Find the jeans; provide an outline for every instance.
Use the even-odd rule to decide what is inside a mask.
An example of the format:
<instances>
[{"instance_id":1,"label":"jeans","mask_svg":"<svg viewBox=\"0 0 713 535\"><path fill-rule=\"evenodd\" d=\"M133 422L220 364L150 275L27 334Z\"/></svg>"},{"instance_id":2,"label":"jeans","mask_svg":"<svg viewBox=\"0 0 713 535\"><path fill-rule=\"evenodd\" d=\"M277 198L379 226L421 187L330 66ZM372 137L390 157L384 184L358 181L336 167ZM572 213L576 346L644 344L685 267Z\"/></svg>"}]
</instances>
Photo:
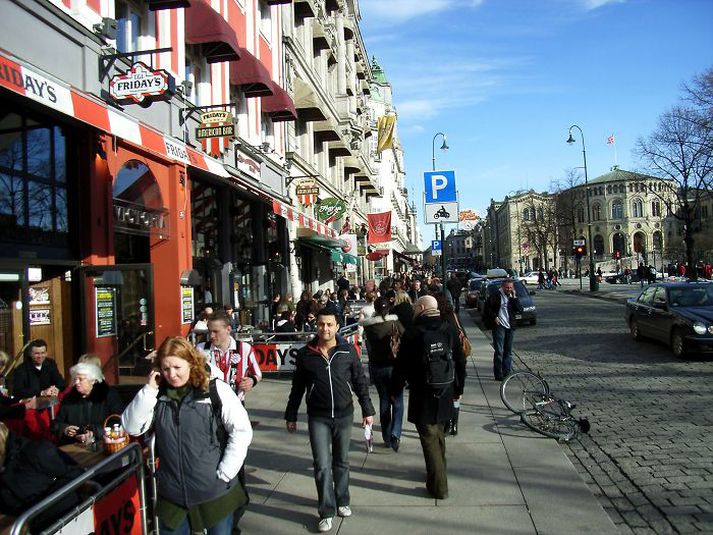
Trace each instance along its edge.
<instances>
[{"instance_id":1,"label":"jeans","mask_svg":"<svg viewBox=\"0 0 713 535\"><path fill-rule=\"evenodd\" d=\"M403 392L398 396L396 400L392 402L388 390L393 372L393 366L381 367L374 366L370 368L370 374L372 381L376 388L379 396L380 414L380 421L382 437L386 444L390 444L392 437L400 439L401 435L404 409L403 400Z\"/></svg>"},{"instance_id":2,"label":"jeans","mask_svg":"<svg viewBox=\"0 0 713 535\"><path fill-rule=\"evenodd\" d=\"M440 499L447 497L448 491L446 453L446 443L443 423L438 423L434 424L416 424L417 429L421 443L427 472L426 485L428 492L434 497Z\"/></svg>"},{"instance_id":3,"label":"jeans","mask_svg":"<svg viewBox=\"0 0 713 535\"><path fill-rule=\"evenodd\" d=\"M496 325L493 331L494 361L494 375L495 379L501 380L512 371L512 346L514 333L512 329L507 329L500 325Z\"/></svg>"},{"instance_id":4,"label":"jeans","mask_svg":"<svg viewBox=\"0 0 713 535\"><path fill-rule=\"evenodd\" d=\"M349 470L348 455L353 419L353 414L340 418L318 417L309 416L308 423L310 442L313 458L314 475L318 496L318 512L320 518L335 517L337 507L350 505L349 484Z\"/></svg>"},{"instance_id":5,"label":"jeans","mask_svg":"<svg viewBox=\"0 0 713 535\"><path fill-rule=\"evenodd\" d=\"M231 512L213 526L207 529L207 535L231 535L233 528L233 513ZM160 521L159 531L160 535L190 535L192 532L190 525L188 514L183 522L174 530L169 529Z\"/></svg>"}]
</instances>

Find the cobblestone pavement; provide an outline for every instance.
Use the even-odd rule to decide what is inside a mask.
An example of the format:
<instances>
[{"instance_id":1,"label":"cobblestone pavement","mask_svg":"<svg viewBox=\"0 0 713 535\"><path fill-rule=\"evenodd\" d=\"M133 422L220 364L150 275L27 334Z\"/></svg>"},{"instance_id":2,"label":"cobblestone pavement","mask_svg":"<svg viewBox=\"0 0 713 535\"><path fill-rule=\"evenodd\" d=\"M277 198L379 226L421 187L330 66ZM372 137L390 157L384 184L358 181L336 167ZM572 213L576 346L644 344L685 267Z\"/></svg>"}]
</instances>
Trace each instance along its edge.
<instances>
[{"instance_id":1,"label":"cobblestone pavement","mask_svg":"<svg viewBox=\"0 0 713 535\"><path fill-rule=\"evenodd\" d=\"M557 292L539 292L535 298L538 309L538 325L517 329L514 346L520 365L542 373L555 393L578 404L578 414L588 416L592 425L591 434L563 447L622 533L713 533L713 360L701 358L676 360L665 346L652 342L632 341L624 322L622 304Z\"/></svg>"}]
</instances>

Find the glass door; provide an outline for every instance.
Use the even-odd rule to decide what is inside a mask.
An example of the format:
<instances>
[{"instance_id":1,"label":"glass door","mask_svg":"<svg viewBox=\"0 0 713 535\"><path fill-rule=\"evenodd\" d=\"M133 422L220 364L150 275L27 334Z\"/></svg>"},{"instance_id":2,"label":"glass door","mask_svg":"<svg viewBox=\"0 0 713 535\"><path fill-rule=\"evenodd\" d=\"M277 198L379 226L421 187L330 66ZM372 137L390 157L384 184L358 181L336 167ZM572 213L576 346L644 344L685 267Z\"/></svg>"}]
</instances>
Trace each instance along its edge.
<instances>
[{"instance_id":1,"label":"glass door","mask_svg":"<svg viewBox=\"0 0 713 535\"><path fill-rule=\"evenodd\" d=\"M0 350L5 352L12 359L21 351L25 341L25 334L27 327L22 311L24 306L22 297L24 281L23 273L19 271L0 270Z\"/></svg>"}]
</instances>

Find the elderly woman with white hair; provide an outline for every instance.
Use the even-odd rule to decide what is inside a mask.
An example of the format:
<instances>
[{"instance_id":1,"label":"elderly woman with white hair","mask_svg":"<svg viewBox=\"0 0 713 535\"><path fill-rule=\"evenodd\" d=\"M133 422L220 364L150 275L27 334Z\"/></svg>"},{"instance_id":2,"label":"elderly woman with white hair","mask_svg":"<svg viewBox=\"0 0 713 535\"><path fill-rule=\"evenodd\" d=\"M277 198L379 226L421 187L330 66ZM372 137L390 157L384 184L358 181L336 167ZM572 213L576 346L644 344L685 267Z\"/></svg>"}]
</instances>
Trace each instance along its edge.
<instances>
[{"instance_id":1,"label":"elderly woman with white hair","mask_svg":"<svg viewBox=\"0 0 713 535\"><path fill-rule=\"evenodd\" d=\"M105 382L101 369L96 365L90 362L81 362L70 368L73 387L63 399L57 417L52 423L52 429L61 444L77 443L82 444L91 444L94 440L103 438L103 424L108 415L122 413L123 407L117 392Z\"/></svg>"}]
</instances>

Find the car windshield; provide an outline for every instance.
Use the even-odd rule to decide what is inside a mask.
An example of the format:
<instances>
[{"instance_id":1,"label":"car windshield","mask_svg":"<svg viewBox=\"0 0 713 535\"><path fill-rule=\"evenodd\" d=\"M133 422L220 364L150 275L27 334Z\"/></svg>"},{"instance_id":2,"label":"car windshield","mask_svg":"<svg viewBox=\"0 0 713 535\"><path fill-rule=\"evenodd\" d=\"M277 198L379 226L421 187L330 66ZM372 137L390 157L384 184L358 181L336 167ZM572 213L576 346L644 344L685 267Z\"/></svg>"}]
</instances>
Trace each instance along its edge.
<instances>
[{"instance_id":1,"label":"car windshield","mask_svg":"<svg viewBox=\"0 0 713 535\"><path fill-rule=\"evenodd\" d=\"M469 289L473 291L477 290L480 286L481 282L480 280L474 280L470 281Z\"/></svg>"},{"instance_id":2,"label":"car windshield","mask_svg":"<svg viewBox=\"0 0 713 535\"><path fill-rule=\"evenodd\" d=\"M704 285L706 286L684 287L678 287L669 289L669 299L672 307L690 307L713 306L713 285Z\"/></svg>"}]
</instances>

